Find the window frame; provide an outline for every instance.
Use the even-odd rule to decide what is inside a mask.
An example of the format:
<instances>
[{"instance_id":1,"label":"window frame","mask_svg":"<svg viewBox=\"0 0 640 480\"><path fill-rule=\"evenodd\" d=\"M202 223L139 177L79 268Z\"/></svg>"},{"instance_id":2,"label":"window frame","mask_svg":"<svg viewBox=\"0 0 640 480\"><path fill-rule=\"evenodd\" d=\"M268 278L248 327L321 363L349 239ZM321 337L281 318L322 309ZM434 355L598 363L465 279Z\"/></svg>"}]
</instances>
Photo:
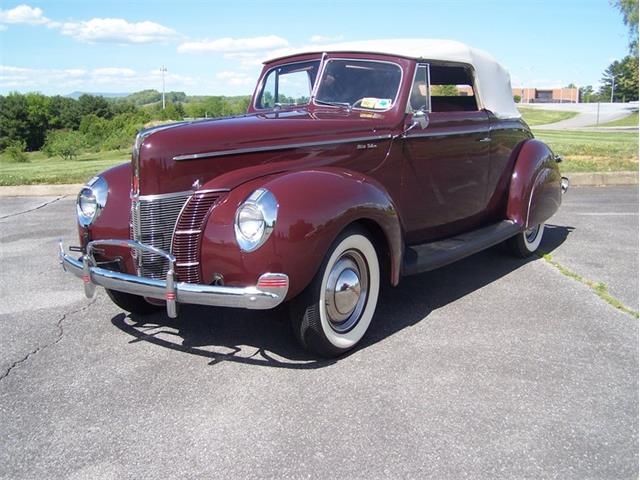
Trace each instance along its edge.
<instances>
[{"instance_id":1,"label":"window frame","mask_svg":"<svg viewBox=\"0 0 640 480\"><path fill-rule=\"evenodd\" d=\"M470 73L472 82L470 85L472 88L474 97L476 102L477 110L472 111L480 111L485 110L477 88L477 77L475 69L472 64L457 62L435 61L417 60L414 69L414 78L407 98L406 113L413 113L410 103L411 99L411 94L413 91L413 87L419 66L427 65L427 79L428 83L427 87L428 101L428 113L456 113L454 112L432 112L431 89L431 67L435 65L437 67L461 67L467 69Z\"/></svg>"},{"instance_id":2,"label":"window frame","mask_svg":"<svg viewBox=\"0 0 640 480\"><path fill-rule=\"evenodd\" d=\"M278 97L274 97L274 107L258 107L258 100L262 98L266 84L267 79L271 73L275 71L276 73L275 93L278 94L279 80L279 76L277 69L284 67L300 64L306 64L314 62L318 62L318 72L316 76L316 83L320 75L321 61L320 59L307 59L309 60L304 60L280 64L276 65L265 72L260 81L258 92L253 100L253 108L258 111L272 110L276 108L275 104ZM311 84L311 79L309 78L310 87L309 92L309 102L293 105L287 105L287 107L296 107L309 105L315 86Z\"/></svg>"},{"instance_id":3,"label":"window frame","mask_svg":"<svg viewBox=\"0 0 640 480\"><path fill-rule=\"evenodd\" d=\"M327 66L332 61L338 60L342 61L363 62L388 64L397 67L400 71L400 77L395 96L389 108L382 110L358 107L354 107L350 110L359 111L384 113L389 111L396 107L398 103L400 93L402 88L402 84L404 77L404 70L400 64L392 61L364 58L342 57L333 57L324 60L322 63L322 68L319 74L318 80L312 96L312 105L315 107L331 107L330 105L320 104L316 104L316 99L319 88Z\"/></svg>"}]
</instances>

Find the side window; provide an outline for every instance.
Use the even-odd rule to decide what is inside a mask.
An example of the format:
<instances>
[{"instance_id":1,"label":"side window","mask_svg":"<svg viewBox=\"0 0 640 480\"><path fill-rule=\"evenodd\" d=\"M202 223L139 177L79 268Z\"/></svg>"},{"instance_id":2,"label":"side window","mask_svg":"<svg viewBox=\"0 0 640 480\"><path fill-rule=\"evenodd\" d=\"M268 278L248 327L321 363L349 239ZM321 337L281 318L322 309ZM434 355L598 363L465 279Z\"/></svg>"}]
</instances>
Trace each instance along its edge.
<instances>
[{"instance_id":1,"label":"side window","mask_svg":"<svg viewBox=\"0 0 640 480\"><path fill-rule=\"evenodd\" d=\"M428 78L429 73L427 64L419 64L416 70L411 92L410 94L408 108L409 112L414 112L420 110L427 112L429 110L428 99L429 101L428 88L429 83Z\"/></svg>"},{"instance_id":2,"label":"side window","mask_svg":"<svg viewBox=\"0 0 640 480\"><path fill-rule=\"evenodd\" d=\"M430 64L430 80L431 112L438 112L467 111L478 111L478 104L473 86L473 74L471 69L463 66L450 66L436 65Z\"/></svg>"},{"instance_id":3,"label":"side window","mask_svg":"<svg viewBox=\"0 0 640 480\"><path fill-rule=\"evenodd\" d=\"M256 102L256 108L264 109L271 108L277 105L287 106L288 105L303 105L309 102L311 91L316 78L319 62L314 61L312 62L304 62L280 66L275 68L268 72L263 84L263 88Z\"/></svg>"}]
</instances>

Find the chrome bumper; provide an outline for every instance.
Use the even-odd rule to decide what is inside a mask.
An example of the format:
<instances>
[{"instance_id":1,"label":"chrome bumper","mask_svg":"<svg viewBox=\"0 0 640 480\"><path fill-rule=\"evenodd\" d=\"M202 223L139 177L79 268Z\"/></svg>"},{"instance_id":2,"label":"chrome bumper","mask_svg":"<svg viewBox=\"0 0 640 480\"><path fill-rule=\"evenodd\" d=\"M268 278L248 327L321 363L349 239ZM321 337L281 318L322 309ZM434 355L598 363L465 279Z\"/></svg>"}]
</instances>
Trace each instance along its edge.
<instances>
[{"instance_id":1,"label":"chrome bumper","mask_svg":"<svg viewBox=\"0 0 640 480\"><path fill-rule=\"evenodd\" d=\"M166 301L167 313L170 318L177 318L177 307L178 303L253 309L272 309L283 301L288 291L289 285L288 276L280 273L266 273L260 276L255 286L235 287L184 283L175 281L175 256L159 249L131 240L96 240L87 244L87 253L77 259L66 254L61 241L59 245L59 259L63 269L83 279L86 297L93 298L96 286L140 296ZM165 280L154 279L113 271L96 266L93 254L95 248L100 245L105 246L116 246L145 251L164 257L170 264Z\"/></svg>"}]
</instances>

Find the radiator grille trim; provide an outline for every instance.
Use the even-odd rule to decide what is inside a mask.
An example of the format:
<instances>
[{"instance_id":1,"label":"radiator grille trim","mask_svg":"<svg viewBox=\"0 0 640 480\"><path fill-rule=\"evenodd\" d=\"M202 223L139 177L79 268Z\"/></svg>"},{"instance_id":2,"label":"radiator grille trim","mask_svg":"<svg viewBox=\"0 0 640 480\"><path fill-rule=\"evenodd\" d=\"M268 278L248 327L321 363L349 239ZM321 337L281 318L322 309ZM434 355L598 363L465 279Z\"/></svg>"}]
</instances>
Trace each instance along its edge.
<instances>
[{"instance_id":1,"label":"radiator grille trim","mask_svg":"<svg viewBox=\"0 0 640 480\"><path fill-rule=\"evenodd\" d=\"M131 224L132 238L136 241L159 248L167 252L171 251L174 231L178 217L193 192L189 191L169 194L141 196L132 198ZM169 266L167 261L162 257L146 252L140 252L133 250L132 254L136 264L138 275L156 279L161 279L165 277Z\"/></svg>"},{"instance_id":2,"label":"radiator grille trim","mask_svg":"<svg viewBox=\"0 0 640 480\"><path fill-rule=\"evenodd\" d=\"M171 247L172 254L176 257L176 271L179 281L191 283L202 283L200 264L200 246L203 227L209 212L222 194L218 191L196 192L188 199L183 208L176 224Z\"/></svg>"}]
</instances>

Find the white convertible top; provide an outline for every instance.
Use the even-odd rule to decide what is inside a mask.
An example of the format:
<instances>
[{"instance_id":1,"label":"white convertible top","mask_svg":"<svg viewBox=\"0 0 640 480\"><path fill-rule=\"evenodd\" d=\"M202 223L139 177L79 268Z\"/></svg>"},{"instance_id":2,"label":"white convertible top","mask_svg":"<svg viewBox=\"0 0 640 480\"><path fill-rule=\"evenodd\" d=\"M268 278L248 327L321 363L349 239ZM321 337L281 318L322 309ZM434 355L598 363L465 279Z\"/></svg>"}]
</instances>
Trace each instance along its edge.
<instances>
[{"instance_id":1,"label":"white convertible top","mask_svg":"<svg viewBox=\"0 0 640 480\"><path fill-rule=\"evenodd\" d=\"M476 49L457 41L428 39L387 39L370 41L348 42L315 46L297 50L281 49L282 54L264 63L269 63L288 56L306 53L339 52L377 53L398 56L420 60L434 60L455 62L469 64L474 68L476 76L476 92L481 106L492 112L499 118L517 118L521 116L515 105L513 98L509 73L489 54L481 50Z\"/></svg>"}]
</instances>

